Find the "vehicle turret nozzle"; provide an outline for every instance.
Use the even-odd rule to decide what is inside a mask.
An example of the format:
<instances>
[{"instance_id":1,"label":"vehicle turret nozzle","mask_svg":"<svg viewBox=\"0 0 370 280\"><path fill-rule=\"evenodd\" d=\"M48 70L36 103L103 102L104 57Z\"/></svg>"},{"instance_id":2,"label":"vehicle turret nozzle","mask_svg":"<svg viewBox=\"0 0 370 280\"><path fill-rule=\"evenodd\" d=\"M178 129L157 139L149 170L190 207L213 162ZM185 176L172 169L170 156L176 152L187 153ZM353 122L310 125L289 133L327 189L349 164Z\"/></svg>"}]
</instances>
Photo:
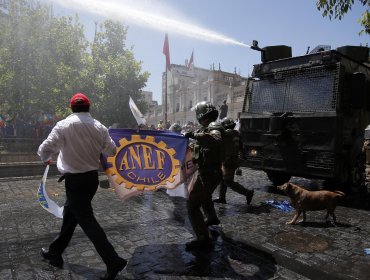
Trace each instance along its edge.
<instances>
[{"instance_id":1,"label":"vehicle turret nozzle","mask_svg":"<svg viewBox=\"0 0 370 280\"><path fill-rule=\"evenodd\" d=\"M251 47L250 48L254 50L256 50L262 52L263 52L263 48L262 50L258 45L258 41L257 40L253 40L252 43Z\"/></svg>"}]
</instances>

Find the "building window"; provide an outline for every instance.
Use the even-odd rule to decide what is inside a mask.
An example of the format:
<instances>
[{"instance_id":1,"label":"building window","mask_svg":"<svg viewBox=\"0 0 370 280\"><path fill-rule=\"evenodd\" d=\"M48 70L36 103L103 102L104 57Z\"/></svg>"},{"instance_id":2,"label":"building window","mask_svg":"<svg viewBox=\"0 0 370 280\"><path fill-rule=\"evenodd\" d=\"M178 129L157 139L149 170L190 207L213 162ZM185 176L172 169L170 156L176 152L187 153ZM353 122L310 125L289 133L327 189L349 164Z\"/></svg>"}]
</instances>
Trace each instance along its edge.
<instances>
[{"instance_id":1,"label":"building window","mask_svg":"<svg viewBox=\"0 0 370 280\"><path fill-rule=\"evenodd\" d=\"M179 112L179 109L180 105L181 104L177 103L176 108L176 112Z\"/></svg>"},{"instance_id":2,"label":"building window","mask_svg":"<svg viewBox=\"0 0 370 280\"><path fill-rule=\"evenodd\" d=\"M194 106L191 104L193 104L191 99L189 102L189 110Z\"/></svg>"}]
</instances>

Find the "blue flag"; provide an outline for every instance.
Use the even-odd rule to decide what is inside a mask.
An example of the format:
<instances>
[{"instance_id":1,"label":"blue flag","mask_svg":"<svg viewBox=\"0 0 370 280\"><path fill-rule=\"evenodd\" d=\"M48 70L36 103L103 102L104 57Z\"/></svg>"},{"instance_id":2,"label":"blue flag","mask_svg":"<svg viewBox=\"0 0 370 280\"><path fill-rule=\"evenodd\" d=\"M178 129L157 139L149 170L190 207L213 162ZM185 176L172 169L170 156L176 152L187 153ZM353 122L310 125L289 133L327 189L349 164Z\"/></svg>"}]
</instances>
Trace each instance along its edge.
<instances>
[{"instance_id":1,"label":"blue flag","mask_svg":"<svg viewBox=\"0 0 370 280\"><path fill-rule=\"evenodd\" d=\"M102 165L109 179L110 185L121 199L125 199L144 191L154 191L160 188L172 189L180 185L184 176L185 178L183 167L188 141L183 135L167 131L123 129L110 129L109 132L117 147L117 151L115 156L109 157L102 156Z\"/></svg>"}]
</instances>

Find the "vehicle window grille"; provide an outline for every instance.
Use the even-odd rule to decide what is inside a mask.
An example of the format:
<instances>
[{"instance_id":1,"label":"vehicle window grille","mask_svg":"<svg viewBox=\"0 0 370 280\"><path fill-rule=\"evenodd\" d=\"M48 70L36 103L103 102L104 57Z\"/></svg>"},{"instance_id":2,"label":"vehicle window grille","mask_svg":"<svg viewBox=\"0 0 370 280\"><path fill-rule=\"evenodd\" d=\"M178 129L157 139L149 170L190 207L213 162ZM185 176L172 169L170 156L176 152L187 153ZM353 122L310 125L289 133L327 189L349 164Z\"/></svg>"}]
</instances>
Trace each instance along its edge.
<instances>
[{"instance_id":1,"label":"vehicle window grille","mask_svg":"<svg viewBox=\"0 0 370 280\"><path fill-rule=\"evenodd\" d=\"M245 104L244 109L252 113L270 113L293 112L316 112L335 111L337 105L337 101L339 73L339 63L333 67L329 67L324 65L299 69L292 69L281 71L259 80L250 80L247 89L247 104Z\"/></svg>"},{"instance_id":2,"label":"vehicle window grille","mask_svg":"<svg viewBox=\"0 0 370 280\"><path fill-rule=\"evenodd\" d=\"M319 152L315 152L317 153L310 151L308 159L307 157L306 166L308 167L317 169L334 170L335 162L334 154L333 153Z\"/></svg>"}]
</instances>

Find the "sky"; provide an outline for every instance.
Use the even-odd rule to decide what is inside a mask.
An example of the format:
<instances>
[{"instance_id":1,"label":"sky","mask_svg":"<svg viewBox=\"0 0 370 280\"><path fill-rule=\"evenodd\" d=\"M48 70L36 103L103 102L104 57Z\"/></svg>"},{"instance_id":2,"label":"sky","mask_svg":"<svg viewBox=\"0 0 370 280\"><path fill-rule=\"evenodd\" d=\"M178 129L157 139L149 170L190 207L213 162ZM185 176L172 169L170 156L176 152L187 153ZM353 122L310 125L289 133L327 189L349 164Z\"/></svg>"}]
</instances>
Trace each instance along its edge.
<instances>
[{"instance_id":1,"label":"sky","mask_svg":"<svg viewBox=\"0 0 370 280\"><path fill-rule=\"evenodd\" d=\"M162 80L162 74L165 69L165 57L162 52L165 34L168 33L171 63L183 65L194 50L194 66L209 69L214 64L215 69L220 69L227 72L235 71L246 78L251 72L254 64L260 63L260 53L249 48L253 40L257 40L261 48L274 45L286 45L291 46L293 56L304 55L309 46L311 50L318 45L330 45L332 49L347 45L365 45L370 43L370 35L357 35L361 29L358 20L365 9L357 2L341 21L322 17L322 12L317 10L315 0L159 0L43 0L53 4L54 15L73 15L78 14L80 21L85 27L85 34L91 41L94 33L95 21L102 22L107 18L119 21L128 27L128 31L126 45L133 48L136 60L142 61L142 70L151 73L144 90L152 91L154 99L161 104Z\"/></svg>"}]
</instances>

